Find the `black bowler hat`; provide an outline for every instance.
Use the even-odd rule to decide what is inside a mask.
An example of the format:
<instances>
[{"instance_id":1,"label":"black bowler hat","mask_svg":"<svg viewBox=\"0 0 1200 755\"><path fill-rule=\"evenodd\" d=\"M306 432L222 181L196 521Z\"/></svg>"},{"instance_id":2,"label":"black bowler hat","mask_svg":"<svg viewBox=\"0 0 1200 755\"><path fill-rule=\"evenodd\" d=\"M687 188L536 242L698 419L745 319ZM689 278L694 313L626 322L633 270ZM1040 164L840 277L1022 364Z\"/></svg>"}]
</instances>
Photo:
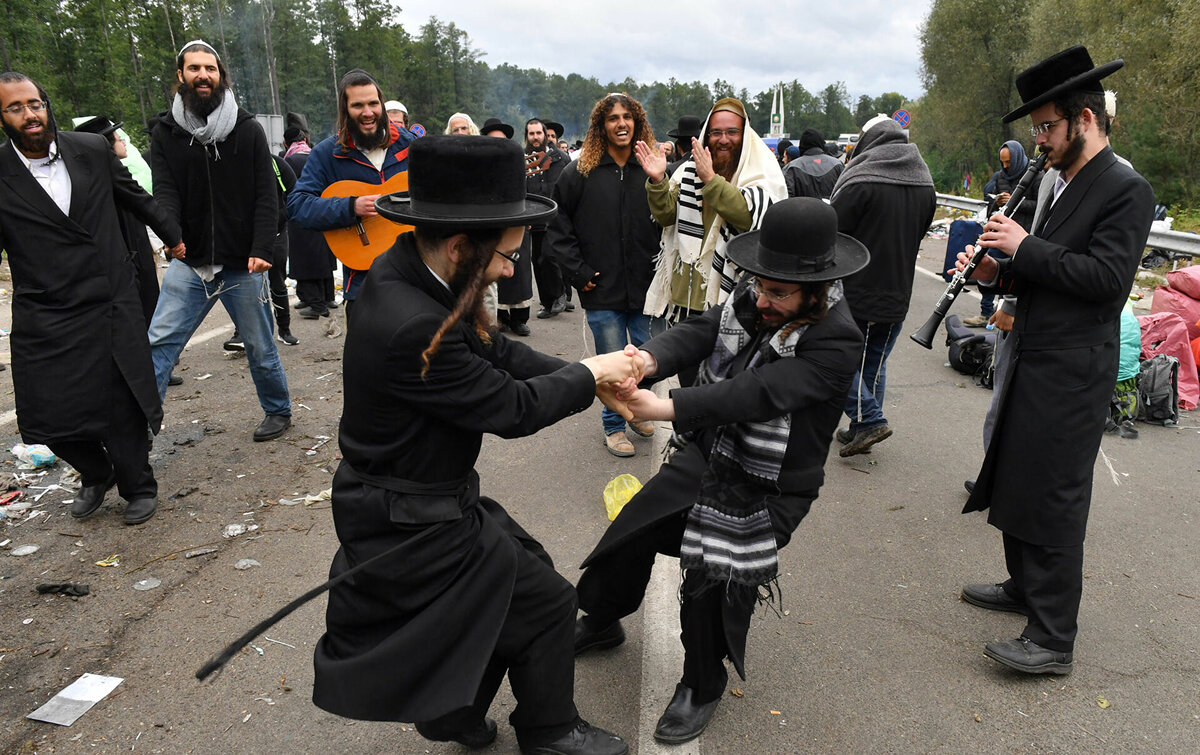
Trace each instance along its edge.
<instances>
[{"instance_id":1,"label":"black bowler hat","mask_svg":"<svg viewBox=\"0 0 1200 755\"><path fill-rule=\"evenodd\" d=\"M547 129L553 129L559 139L564 138L564 128L563 124L550 120L546 120L542 119L543 126Z\"/></svg>"},{"instance_id":2,"label":"black bowler hat","mask_svg":"<svg viewBox=\"0 0 1200 755\"><path fill-rule=\"evenodd\" d=\"M1008 123L1030 113L1039 107L1065 94L1075 90L1103 94L1103 88L1098 82L1103 78L1120 69L1124 64L1123 58L1095 67L1085 47L1075 46L1062 51L1022 71L1016 78L1016 87L1023 101L1022 105L1004 116L1002 122Z\"/></svg>"},{"instance_id":3,"label":"black bowler hat","mask_svg":"<svg viewBox=\"0 0 1200 755\"><path fill-rule=\"evenodd\" d=\"M480 135L488 135L490 131L499 130L504 133L506 138L511 139L514 134L514 130L513 126L504 123L499 119L494 117L486 119L480 129Z\"/></svg>"},{"instance_id":4,"label":"black bowler hat","mask_svg":"<svg viewBox=\"0 0 1200 755\"><path fill-rule=\"evenodd\" d=\"M480 136L431 135L413 142L409 148L408 191L385 195L376 200L376 211L390 220L410 225L468 229L505 228L548 221L555 213L558 205L551 199L526 192L525 156L521 147L511 140Z\"/></svg>"},{"instance_id":5,"label":"black bowler hat","mask_svg":"<svg viewBox=\"0 0 1200 755\"><path fill-rule=\"evenodd\" d=\"M123 122L118 122L114 124L110 119L104 116L96 116L76 126L74 130L78 132L82 132L95 133L107 137L123 125Z\"/></svg>"},{"instance_id":6,"label":"black bowler hat","mask_svg":"<svg viewBox=\"0 0 1200 755\"><path fill-rule=\"evenodd\" d=\"M727 247L728 256L736 265L756 275L776 281L797 283L830 281L848 276L861 270L869 263L870 255L865 246L853 237L837 231L838 221L836 211L824 201L813 198L790 198L771 205L764 215L760 229L741 234L730 240Z\"/></svg>"},{"instance_id":7,"label":"black bowler hat","mask_svg":"<svg viewBox=\"0 0 1200 755\"><path fill-rule=\"evenodd\" d=\"M696 116L687 115L679 117L677 127L678 128L667 131L667 136L674 139L693 137L697 138L700 136L703 124L703 120Z\"/></svg>"}]
</instances>

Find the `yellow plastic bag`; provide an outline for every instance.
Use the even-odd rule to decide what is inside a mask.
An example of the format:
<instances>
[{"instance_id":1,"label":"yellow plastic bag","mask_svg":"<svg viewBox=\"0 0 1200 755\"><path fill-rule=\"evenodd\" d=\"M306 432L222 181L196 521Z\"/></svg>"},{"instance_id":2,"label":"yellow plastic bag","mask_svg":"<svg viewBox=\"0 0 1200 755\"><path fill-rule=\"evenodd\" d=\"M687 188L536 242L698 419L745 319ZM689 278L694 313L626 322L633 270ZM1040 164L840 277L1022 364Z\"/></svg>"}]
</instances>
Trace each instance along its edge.
<instances>
[{"instance_id":1,"label":"yellow plastic bag","mask_svg":"<svg viewBox=\"0 0 1200 755\"><path fill-rule=\"evenodd\" d=\"M642 484L635 476L628 474L622 474L606 483L603 493L603 497L607 514L610 521L614 520L622 509L637 492L641 490Z\"/></svg>"}]
</instances>

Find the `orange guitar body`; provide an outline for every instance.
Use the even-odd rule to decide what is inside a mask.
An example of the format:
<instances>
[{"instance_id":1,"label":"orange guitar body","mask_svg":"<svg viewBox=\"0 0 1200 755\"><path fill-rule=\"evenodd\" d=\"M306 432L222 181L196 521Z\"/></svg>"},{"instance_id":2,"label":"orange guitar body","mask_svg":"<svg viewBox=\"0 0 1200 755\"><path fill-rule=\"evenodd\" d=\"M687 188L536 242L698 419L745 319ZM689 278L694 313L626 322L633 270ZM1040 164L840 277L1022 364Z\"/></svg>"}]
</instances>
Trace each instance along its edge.
<instances>
[{"instance_id":1,"label":"orange guitar body","mask_svg":"<svg viewBox=\"0 0 1200 755\"><path fill-rule=\"evenodd\" d=\"M367 270L375 258L389 249L400 234L412 230L412 226L398 224L378 215L361 219L361 233L358 225L324 231L324 236L333 254L349 268L357 270ZM329 185L321 194L322 198L342 198L394 193L408 190L408 171L397 174L380 185L351 180L338 181Z\"/></svg>"}]
</instances>

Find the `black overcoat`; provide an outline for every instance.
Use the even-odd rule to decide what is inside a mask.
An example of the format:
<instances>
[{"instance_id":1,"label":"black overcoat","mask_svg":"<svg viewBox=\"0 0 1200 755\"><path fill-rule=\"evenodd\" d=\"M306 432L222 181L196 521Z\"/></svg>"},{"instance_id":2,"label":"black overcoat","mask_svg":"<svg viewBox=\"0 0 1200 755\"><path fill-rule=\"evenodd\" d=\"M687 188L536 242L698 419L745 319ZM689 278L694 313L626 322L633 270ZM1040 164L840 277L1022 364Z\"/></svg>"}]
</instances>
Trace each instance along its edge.
<instances>
[{"instance_id":1,"label":"black overcoat","mask_svg":"<svg viewBox=\"0 0 1200 755\"><path fill-rule=\"evenodd\" d=\"M525 548L549 563L542 549L492 500L479 497L475 465L484 432L506 437L522 437L592 405L595 381L587 367L547 356L495 333L488 345L464 322L447 332L423 377L421 355L454 305L454 297L421 261L409 232L374 262L356 304L356 324L347 337L344 359L345 402L339 438L343 456L332 490L333 517L341 545L330 570L333 577L391 546L404 543L399 553L330 590L326 631L316 647L314 703L341 716L367 720L426 721L471 703L493 651L514 587L518 549ZM548 564L545 579L562 580Z\"/></svg>"},{"instance_id":2,"label":"black overcoat","mask_svg":"<svg viewBox=\"0 0 1200 755\"><path fill-rule=\"evenodd\" d=\"M735 359L730 377L722 382L673 389L670 394L675 408L674 428L677 433L695 433L696 439L677 454L625 506L582 565L612 551L644 529L670 516L685 516L695 502L717 428L728 423L764 421L790 413L790 433L779 482L779 493L766 499L778 547L783 547L819 492L824 479L824 466L847 393L860 358L864 336L852 319L848 303L843 299L799 338L794 355L744 369L753 349L747 349ZM713 352L723 308L714 307L669 329L641 347L655 356L658 375L671 375L708 357ZM744 679L744 652L749 616L726 601L723 622L731 662ZM678 556L678 542L667 555Z\"/></svg>"},{"instance_id":3,"label":"black overcoat","mask_svg":"<svg viewBox=\"0 0 1200 755\"><path fill-rule=\"evenodd\" d=\"M124 243L117 208L131 211L171 247L179 243L180 229L139 185L111 151L107 139L90 133L59 132L56 138L60 157L71 178L71 204L65 216L23 163L11 143L0 148L0 243L9 259L14 285L11 341L14 394L22 439L30 443L102 439L108 427L113 369L119 369L156 433L163 418L135 276L134 252Z\"/></svg>"},{"instance_id":4,"label":"black overcoat","mask_svg":"<svg viewBox=\"0 0 1200 755\"><path fill-rule=\"evenodd\" d=\"M289 219L288 224L289 253L288 262L288 275L295 280L320 280L330 277L336 266L336 260L325 240L323 232L305 227L294 220ZM283 159L292 167L299 181L308 158L308 153L296 153Z\"/></svg>"},{"instance_id":5,"label":"black overcoat","mask_svg":"<svg viewBox=\"0 0 1200 755\"><path fill-rule=\"evenodd\" d=\"M964 513L991 508L987 521L1006 533L1035 545L1068 546L1083 544L1090 501L1093 470L1103 433L1118 368L1120 316L1149 233L1154 207L1153 191L1143 177L1118 161L1107 147L1080 168L1052 207L1043 214L1042 227L1023 241L1012 258L1001 260L995 291L1018 295L1014 325L1015 351L988 451Z\"/></svg>"}]
</instances>

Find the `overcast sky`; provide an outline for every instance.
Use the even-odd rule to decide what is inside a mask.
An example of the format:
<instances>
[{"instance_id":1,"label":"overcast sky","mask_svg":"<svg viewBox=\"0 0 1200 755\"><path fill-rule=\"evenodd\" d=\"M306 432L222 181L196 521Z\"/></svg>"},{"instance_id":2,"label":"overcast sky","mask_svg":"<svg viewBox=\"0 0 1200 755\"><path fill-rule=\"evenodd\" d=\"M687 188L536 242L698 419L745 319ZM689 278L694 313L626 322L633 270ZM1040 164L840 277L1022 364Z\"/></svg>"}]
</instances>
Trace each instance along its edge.
<instances>
[{"instance_id":1,"label":"overcast sky","mask_svg":"<svg viewBox=\"0 0 1200 755\"><path fill-rule=\"evenodd\" d=\"M504 63L561 74L578 73L606 83L631 77L640 83L675 79L712 84L718 77L755 94L780 81L798 80L811 92L818 92L830 83L843 80L853 102L862 93L873 97L892 90L912 99L921 95L918 29L929 9L929 0L854 0L850 2L790 0L756 6L749 3L664 0L640 3L525 3L520 5L476 0L399 0L402 24L414 36L432 14L463 29L491 67Z\"/></svg>"}]
</instances>

